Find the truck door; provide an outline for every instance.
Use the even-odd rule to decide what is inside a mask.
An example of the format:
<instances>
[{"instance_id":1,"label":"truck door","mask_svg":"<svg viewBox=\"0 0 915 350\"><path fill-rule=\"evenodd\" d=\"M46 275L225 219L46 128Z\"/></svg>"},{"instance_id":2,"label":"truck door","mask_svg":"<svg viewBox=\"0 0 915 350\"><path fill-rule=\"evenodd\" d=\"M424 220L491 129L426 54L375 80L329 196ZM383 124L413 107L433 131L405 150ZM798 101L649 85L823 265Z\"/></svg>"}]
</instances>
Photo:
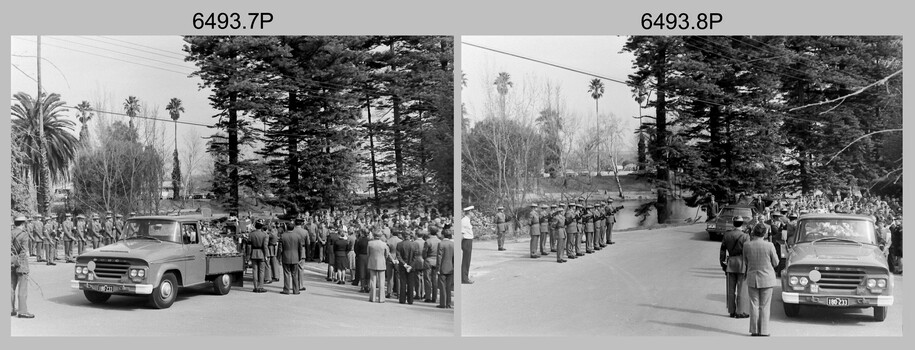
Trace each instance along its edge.
<instances>
[{"instance_id":1,"label":"truck door","mask_svg":"<svg viewBox=\"0 0 915 350\"><path fill-rule=\"evenodd\" d=\"M185 268L184 285L191 285L204 282L206 270L206 257L204 247L201 243L199 230L196 223L183 223L181 228L184 239L187 260L185 262Z\"/></svg>"}]
</instances>

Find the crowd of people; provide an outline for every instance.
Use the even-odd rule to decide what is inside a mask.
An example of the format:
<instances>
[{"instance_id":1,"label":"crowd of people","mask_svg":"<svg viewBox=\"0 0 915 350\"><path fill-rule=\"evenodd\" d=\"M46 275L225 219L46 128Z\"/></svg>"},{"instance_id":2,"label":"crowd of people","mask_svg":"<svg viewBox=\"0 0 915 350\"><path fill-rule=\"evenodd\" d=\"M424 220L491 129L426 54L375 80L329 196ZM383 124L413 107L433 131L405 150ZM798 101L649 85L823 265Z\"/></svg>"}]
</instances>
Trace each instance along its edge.
<instances>
[{"instance_id":1,"label":"crowd of people","mask_svg":"<svg viewBox=\"0 0 915 350\"><path fill-rule=\"evenodd\" d=\"M338 284L348 283L359 288L359 292L369 294L369 301L383 303L387 298L396 297L401 304L413 304L414 299L436 304L440 308L452 308L453 276L453 223L449 217L439 216L435 210L429 213L419 211L391 213L386 210L380 214L350 211L324 212L314 215L307 213L295 218L292 223L280 220L247 218L240 222L233 217L224 222L212 222L214 228L237 238L238 252L243 252L246 266L251 266L254 278L254 293L266 292L262 285L280 281L280 275L284 276L283 294L297 294L306 288L302 284L303 272L308 263L326 264L325 281Z\"/></svg>"}]
</instances>

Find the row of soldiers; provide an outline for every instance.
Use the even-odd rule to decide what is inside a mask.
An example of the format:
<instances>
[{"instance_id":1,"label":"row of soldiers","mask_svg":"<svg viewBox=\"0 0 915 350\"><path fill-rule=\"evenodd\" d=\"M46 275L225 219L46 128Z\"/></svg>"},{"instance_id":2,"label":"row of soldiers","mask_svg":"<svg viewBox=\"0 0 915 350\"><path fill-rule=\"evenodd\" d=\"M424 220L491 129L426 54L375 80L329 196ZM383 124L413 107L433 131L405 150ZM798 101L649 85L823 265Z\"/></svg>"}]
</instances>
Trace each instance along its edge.
<instances>
[{"instance_id":1,"label":"row of soldiers","mask_svg":"<svg viewBox=\"0 0 915 350\"><path fill-rule=\"evenodd\" d=\"M535 259L550 254L545 251L549 239L550 252L556 252L557 263L564 263L568 259L572 259L592 253L615 243L612 239L612 230L616 219L615 214L621 210L623 206L614 207L612 198L586 206L584 198L579 198L577 203L565 203L561 205L554 204L549 206L532 204L530 214L522 223L526 226L531 237L530 248L530 257ZM504 208L499 206L496 221L499 250L504 250L504 234L507 228L504 218ZM581 250L584 242L584 251Z\"/></svg>"},{"instance_id":2,"label":"row of soldiers","mask_svg":"<svg viewBox=\"0 0 915 350\"><path fill-rule=\"evenodd\" d=\"M37 262L45 262L49 265L56 265L55 261L59 259L57 254L61 243L64 249L64 261L69 262L75 262L74 247L79 255L89 247L94 250L100 246L110 244L116 241L125 234L125 224L121 214L113 215L109 211L103 222L98 214L90 214L90 221L81 213L74 218L72 214L66 213L63 219L59 220L53 216L44 217L39 214L33 215L32 221L27 223L24 228L29 235L29 255L37 258Z\"/></svg>"}]
</instances>

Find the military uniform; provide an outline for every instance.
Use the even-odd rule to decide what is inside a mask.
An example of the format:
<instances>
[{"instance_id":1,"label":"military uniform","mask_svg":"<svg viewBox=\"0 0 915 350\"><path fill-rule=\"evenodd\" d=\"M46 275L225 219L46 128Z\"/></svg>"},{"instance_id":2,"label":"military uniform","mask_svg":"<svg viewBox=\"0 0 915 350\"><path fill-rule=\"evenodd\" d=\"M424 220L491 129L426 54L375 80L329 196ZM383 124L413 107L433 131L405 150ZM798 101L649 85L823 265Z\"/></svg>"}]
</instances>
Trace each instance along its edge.
<instances>
[{"instance_id":1,"label":"military uniform","mask_svg":"<svg viewBox=\"0 0 915 350\"><path fill-rule=\"evenodd\" d=\"M566 237L565 220L565 216L562 209L557 208L552 215L551 223L551 227L553 231L553 237L552 241L554 249L552 250L556 252L556 258L558 263L567 262L564 256L566 252L565 243Z\"/></svg>"},{"instance_id":2,"label":"military uniform","mask_svg":"<svg viewBox=\"0 0 915 350\"><path fill-rule=\"evenodd\" d=\"M102 234L103 241L103 245L111 244L114 240L115 234L114 229L114 225L111 214L109 211L103 224L103 236Z\"/></svg>"},{"instance_id":3,"label":"military uniform","mask_svg":"<svg viewBox=\"0 0 915 350\"><path fill-rule=\"evenodd\" d=\"M12 305L11 316L16 316L20 318L34 318L34 316L28 312L27 302L28 292L29 256L27 250L30 244L30 234L27 230L26 218L23 216L19 216L13 219L16 225L11 231L11 293ZM18 296L18 306L16 302Z\"/></svg>"},{"instance_id":4,"label":"military uniform","mask_svg":"<svg viewBox=\"0 0 915 350\"><path fill-rule=\"evenodd\" d=\"M103 237L102 234L103 227L99 221L99 218L97 214L93 214L91 223L89 223L88 237L92 245L92 249L96 249L98 248Z\"/></svg>"},{"instance_id":5,"label":"military uniform","mask_svg":"<svg viewBox=\"0 0 915 350\"><path fill-rule=\"evenodd\" d=\"M77 246L77 254L80 255L84 252L88 240L87 231L87 224L85 220L85 216L80 213L77 217L77 221L75 227L76 236L75 238Z\"/></svg>"},{"instance_id":6,"label":"military uniform","mask_svg":"<svg viewBox=\"0 0 915 350\"><path fill-rule=\"evenodd\" d=\"M45 261L44 257L43 248L43 225L41 221L41 215L34 215L33 220L29 226L30 248L31 255L36 256L39 263Z\"/></svg>"},{"instance_id":7,"label":"military uniform","mask_svg":"<svg viewBox=\"0 0 915 350\"><path fill-rule=\"evenodd\" d=\"M615 214L616 210L612 208L613 199L608 199L608 203L605 209L606 224L606 245L611 245L616 243L612 241L612 233L613 227L616 221Z\"/></svg>"},{"instance_id":8,"label":"military uniform","mask_svg":"<svg viewBox=\"0 0 915 350\"><path fill-rule=\"evenodd\" d=\"M536 252L539 246L540 232L539 222L540 222L539 214L537 211L538 206L535 203L530 206L533 208L529 215L529 232L531 240L530 243L530 258L538 258L541 256Z\"/></svg>"},{"instance_id":9,"label":"military uniform","mask_svg":"<svg viewBox=\"0 0 915 350\"><path fill-rule=\"evenodd\" d=\"M549 255L545 250L547 238L550 238L549 221L549 215L548 208L545 204L540 207L541 211L539 218L539 227L540 231L539 250L541 255L544 256ZM551 243L552 245L552 239L550 239Z\"/></svg>"},{"instance_id":10,"label":"military uniform","mask_svg":"<svg viewBox=\"0 0 915 350\"><path fill-rule=\"evenodd\" d=\"M73 259L72 250L73 252L73 244L77 239L75 235L75 226L72 220L72 217L70 213L67 213L64 221L61 226L61 239L63 243L64 249L64 257L67 262L71 262Z\"/></svg>"},{"instance_id":11,"label":"military uniform","mask_svg":"<svg viewBox=\"0 0 915 350\"><path fill-rule=\"evenodd\" d=\"M593 250L601 250L605 245L605 214L601 203L596 203L594 210L595 232L594 243Z\"/></svg>"},{"instance_id":12,"label":"military uniform","mask_svg":"<svg viewBox=\"0 0 915 350\"><path fill-rule=\"evenodd\" d=\"M266 272L265 260L267 256L267 252L269 241L267 234L259 228L249 235L250 259L252 263L254 290L255 293L261 293L265 292L262 286L264 283L264 279Z\"/></svg>"},{"instance_id":13,"label":"military uniform","mask_svg":"<svg viewBox=\"0 0 915 350\"><path fill-rule=\"evenodd\" d=\"M749 303L749 297L746 282L746 266L745 261L742 255L743 251L743 245L749 240L749 236L743 232L742 228L736 227L724 233L720 249L719 260L727 278L726 293L726 299L727 309L731 317L742 318L748 317ZM742 218L738 216L734 220L735 223L742 222Z\"/></svg>"},{"instance_id":14,"label":"military uniform","mask_svg":"<svg viewBox=\"0 0 915 350\"><path fill-rule=\"evenodd\" d=\"M504 236L506 232L508 227L503 209L503 207L499 207L494 219L495 226L496 226L497 239L498 251L505 251L504 244Z\"/></svg>"},{"instance_id":15,"label":"military uniform","mask_svg":"<svg viewBox=\"0 0 915 350\"><path fill-rule=\"evenodd\" d=\"M56 230L57 232L56 221L50 216L44 219L46 221L43 227L42 242L45 255L44 257L47 265L57 265L53 262L56 258Z\"/></svg>"},{"instance_id":16,"label":"military uniform","mask_svg":"<svg viewBox=\"0 0 915 350\"><path fill-rule=\"evenodd\" d=\"M574 205L569 205L569 210L565 214L566 249L568 258L573 259L577 258L575 241L578 239L578 226L576 220L576 215Z\"/></svg>"},{"instance_id":17,"label":"military uniform","mask_svg":"<svg viewBox=\"0 0 915 350\"><path fill-rule=\"evenodd\" d=\"M122 215L118 213L115 217L114 226L114 240L117 241L123 239L125 234L125 227L126 223L122 219Z\"/></svg>"},{"instance_id":18,"label":"military uniform","mask_svg":"<svg viewBox=\"0 0 915 350\"><path fill-rule=\"evenodd\" d=\"M594 233L595 235L594 217L592 211L592 206L587 206L585 212L582 216L582 222L584 226L585 236L585 249L586 253L590 254L594 252Z\"/></svg>"}]
</instances>

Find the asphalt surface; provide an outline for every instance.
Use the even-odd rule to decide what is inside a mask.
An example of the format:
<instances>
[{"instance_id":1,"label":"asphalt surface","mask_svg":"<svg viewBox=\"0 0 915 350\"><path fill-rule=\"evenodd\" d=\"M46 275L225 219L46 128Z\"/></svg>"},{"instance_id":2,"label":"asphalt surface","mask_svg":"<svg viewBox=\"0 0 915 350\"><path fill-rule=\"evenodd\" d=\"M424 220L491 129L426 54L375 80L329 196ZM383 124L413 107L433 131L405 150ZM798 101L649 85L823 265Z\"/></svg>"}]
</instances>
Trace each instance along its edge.
<instances>
[{"instance_id":1,"label":"asphalt surface","mask_svg":"<svg viewBox=\"0 0 915 350\"><path fill-rule=\"evenodd\" d=\"M725 277L717 262L720 242L709 241L703 224L668 228L614 233L615 245L562 264L556 263L555 254L537 259L529 258L529 240L506 242L507 251L496 251L496 241L474 242L471 277L476 283L462 286L461 318L463 335L478 336L508 335L529 336L589 335L596 336L749 336L749 320L728 318L725 302ZM784 315L780 287L774 289L769 330L772 336L889 336L903 336L903 275L895 275L895 302L884 322L874 322L871 309L834 309L802 307L799 317L788 318Z\"/></svg>"},{"instance_id":2,"label":"asphalt surface","mask_svg":"<svg viewBox=\"0 0 915 350\"><path fill-rule=\"evenodd\" d=\"M11 318L11 336L50 336L203 335L207 336L226 335L259 336L273 335L296 336L454 336L453 309L437 309L433 303L416 302L412 305L399 304L396 299L389 299L383 304L368 302L368 293L358 293L358 287L349 284L339 285L325 281L326 264L308 263L305 284L307 290L298 295L281 295L282 282L274 282L265 286L268 293L254 294L249 268L244 287L233 287L229 294L222 296L214 294L211 287L187 288L181 290L176 301L170 308L159 310L149 307L146 298L113 295L105 305L94 305L85 299L81 291L70 288L70 281L73 277L73 264L58 262L58 266L48 266L43 263L35 263L32 258L28 305L30 312L37 316L33 319Z\"/></svg>"}]
</instances>

